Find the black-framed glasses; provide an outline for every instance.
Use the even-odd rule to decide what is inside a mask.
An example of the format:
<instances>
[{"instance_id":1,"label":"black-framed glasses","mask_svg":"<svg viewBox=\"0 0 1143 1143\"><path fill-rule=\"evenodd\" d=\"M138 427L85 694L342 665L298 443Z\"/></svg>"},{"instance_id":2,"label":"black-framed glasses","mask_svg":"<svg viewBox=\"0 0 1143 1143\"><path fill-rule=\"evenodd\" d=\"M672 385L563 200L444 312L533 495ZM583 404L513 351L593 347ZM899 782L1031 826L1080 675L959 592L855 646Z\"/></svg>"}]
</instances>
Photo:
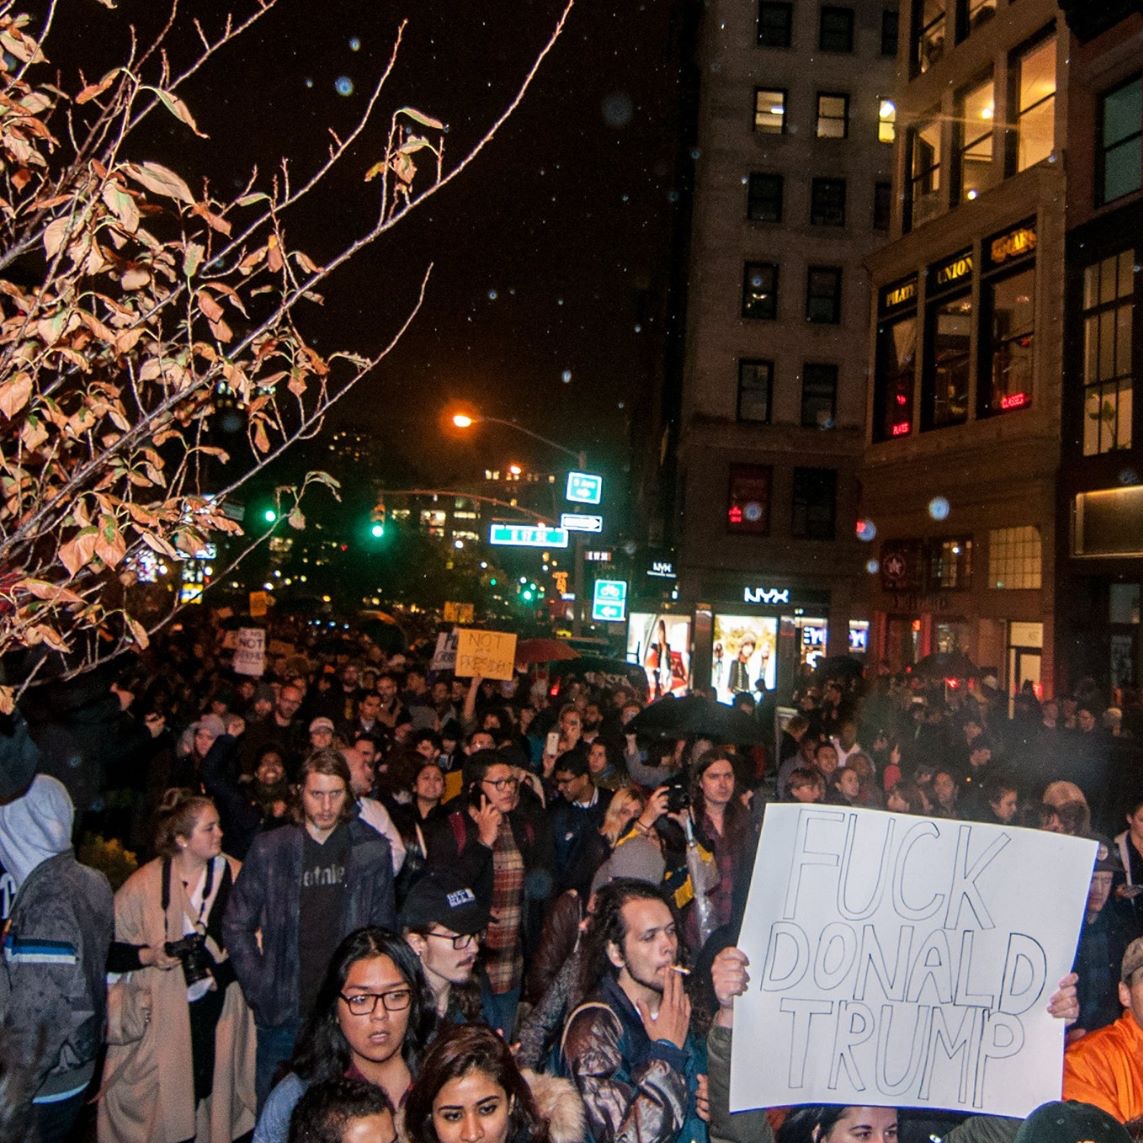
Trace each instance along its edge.
<instances>
[{"instance_id":1,"label":"black-framed glasses","mask_svg":"<svg viewBox=\"0 0 1143 1143\"><path fill-rule=\"evenodd\" d=\"M454 934L431 932L425 932L424 936L451 941L454 950L461 951L473 944L479 944L485 936L485 929L473 934Z\"/></svg>"},{"instance_id":2,"label":"black-framed glasses","mask_svg":"<svg viewBox=\"0 0 1143 1143\"><path fill-rule=\"evenodd\" d=\"M492 786L500 793L507 789L514 789L519 783L519 779L513 776L496 779L491 779L485 778L483 781Z\"/></svg>"},{"instance_id":3,"label":"black-framed glasses","mask_svg":"<svg viewBox=\"0 0 1143 1143\"><path fill-rule=\"evenodd\" d=\"M339 993L340 997L346 1004L351 1014L357 1016L365 1016L374 1014L379 999L387 1012L403 1011L409 1008L412 998L412 988L400 988L381 993L361 993L350 995Z\"/></svg>"}]
</instances>

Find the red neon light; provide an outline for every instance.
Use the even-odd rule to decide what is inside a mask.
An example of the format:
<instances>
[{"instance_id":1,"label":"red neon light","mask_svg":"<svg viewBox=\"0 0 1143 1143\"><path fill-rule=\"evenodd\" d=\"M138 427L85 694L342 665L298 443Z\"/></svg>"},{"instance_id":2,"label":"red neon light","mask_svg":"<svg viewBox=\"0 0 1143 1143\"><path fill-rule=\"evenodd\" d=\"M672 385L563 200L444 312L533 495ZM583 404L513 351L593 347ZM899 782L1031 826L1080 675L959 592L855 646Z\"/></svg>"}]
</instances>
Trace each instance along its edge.
<instances>
[{"instance_id":1,"label":"red neon light","mask_svg":"<svg viewBox=\"0 0 1143 1143\"><path fill-rule=\"evenodd\" d=\"M735 505L728 510L728 519L731 524L742 524L743 516L742 510L739 506Z\"/></svg>"},{"instance_id":2,"label":"red neon light","mask_svg":"<svg viewBox=\"0 0 1143 1143\"><path fill-rule=\"evenodd\" d=\"M1005 410L1023 407L1027 405L1029 398L1027 393L1023 392L1013 394L1004 396L1001 400L1001 408Z\"/></svg>"},{"instance_id":3,"label":"red neon light","mask_svg":"<svg viewBox=\"0 0 1143 1143\"><path fill-rule=\"evenodd\" d=\"M907 396L904 394L896 394L896 403L900 406L904 406L907 402Z\"/></svg>"},{"instance_id":4,"label":"red neon light","mask_svg":"<svg viewBox=\"0 0 1143 1143\"><path fill-rule=\"evenodd\" d=\"M896 437L906 435L911 431L911 423L907 421L894 424L891 427L891 436Z\"/></svg>"}]
</instances>

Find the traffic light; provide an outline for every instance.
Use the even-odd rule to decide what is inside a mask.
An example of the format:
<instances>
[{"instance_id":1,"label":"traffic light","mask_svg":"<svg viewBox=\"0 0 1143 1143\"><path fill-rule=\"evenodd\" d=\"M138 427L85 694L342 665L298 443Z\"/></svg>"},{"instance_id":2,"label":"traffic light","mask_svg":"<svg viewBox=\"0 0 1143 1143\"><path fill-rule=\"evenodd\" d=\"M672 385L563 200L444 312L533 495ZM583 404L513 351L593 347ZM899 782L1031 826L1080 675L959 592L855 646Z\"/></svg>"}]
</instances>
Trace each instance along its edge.
<instances>
[{"instance_id":1,"label":"traffic light","mask_svg":"<svg viewBox=\"0 0 1143 1143\"><path fill-rule=\"evenodd\" d=\"M372 538L376 540L382 539L385 533L386 517L386 508L383 500L379 500L372 510L369 528L369 533Z\"/></svg>"}]
</instances>

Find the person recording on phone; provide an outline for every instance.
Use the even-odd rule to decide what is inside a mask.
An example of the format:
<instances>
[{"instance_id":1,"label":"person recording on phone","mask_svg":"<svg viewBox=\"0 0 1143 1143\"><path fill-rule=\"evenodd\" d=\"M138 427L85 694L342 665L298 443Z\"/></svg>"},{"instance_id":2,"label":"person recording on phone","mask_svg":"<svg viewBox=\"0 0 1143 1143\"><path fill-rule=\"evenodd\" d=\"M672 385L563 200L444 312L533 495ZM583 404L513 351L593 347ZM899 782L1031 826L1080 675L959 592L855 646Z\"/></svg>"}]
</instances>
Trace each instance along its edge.
<instances>
[{"instance_id":1,"label":"person recording on phone","mask_svg":"<svg viewBox=\"0 0 1143 1143\"><path fill-rule=\"evenodd\" d=\"M487 980L483 1001L486 1021L510 1039L521 992L525 951L531 951L540 934L542 904L553 892L551 834L544 816L521 807L518 774L500 751L483 749L469 756L464 763L462 793L445 806L445 813L426 838L429 868L447 868L473 889L476 899L490 906L490 922L483 945Z\"/></svg>"}]
</instances>

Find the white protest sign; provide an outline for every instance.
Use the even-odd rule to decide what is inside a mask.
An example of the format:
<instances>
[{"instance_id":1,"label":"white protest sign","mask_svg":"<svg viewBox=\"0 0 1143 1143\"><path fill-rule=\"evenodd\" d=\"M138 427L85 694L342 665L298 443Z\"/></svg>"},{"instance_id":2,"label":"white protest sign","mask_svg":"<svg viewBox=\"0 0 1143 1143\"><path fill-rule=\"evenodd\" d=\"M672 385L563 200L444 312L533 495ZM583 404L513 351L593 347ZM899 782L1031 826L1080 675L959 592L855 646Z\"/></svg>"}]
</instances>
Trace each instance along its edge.
<instances>
[{"instance_id":1,"label":"white protest sign","mask_svg":"<svg viewBox=\"0 0 1143 1143\"><path fill-rule=\"evenodd\" d=\"M730 1110L814 1103L935 1108L1023 1117L1039 1104L1060 1098L1064 1024L1046 1013L1050 997L1072 964L1094 862L1095 842L1041 831L823 805L768 805L739 945L750 958L750 987L735 1003Z\"/></svg>"},{"instance_id":2,"label":"white protest sign","mask_svg":"<svg viewBox=\"0 0 1143 1143\"><path fill-rule=\"evenodd\" d=\"M257 677L261 676L265 670L265 630L257 628L240 628L238 632L237 646L233 658L233 669L235 673Z\"/></svg>"},{"instance_id":3,"label":"white protest sign","mask_svg":"<svg viewBox=\"0 0 1143 1143\"><path fill-rule=\"evenodd\" d=\"M434 651L429 670L438 671L454 670L456 663L458 635L455 629L451 632L442 632L438 634Z\"/></svg>"}]
</instances>

